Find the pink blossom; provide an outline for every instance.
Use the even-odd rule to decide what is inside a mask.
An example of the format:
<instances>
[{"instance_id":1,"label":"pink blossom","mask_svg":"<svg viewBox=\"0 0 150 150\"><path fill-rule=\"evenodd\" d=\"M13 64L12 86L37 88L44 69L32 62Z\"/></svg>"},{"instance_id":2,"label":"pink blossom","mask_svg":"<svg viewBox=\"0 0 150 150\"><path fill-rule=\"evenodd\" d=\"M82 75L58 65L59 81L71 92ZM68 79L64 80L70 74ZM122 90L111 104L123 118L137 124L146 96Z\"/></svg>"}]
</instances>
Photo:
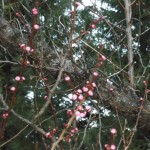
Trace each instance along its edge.
<instances>
[{"instance_id":1,"label":"pink blossom","mask_svg":"<svg viewBox=\"0 0 150 150\"><path fill-rule=\"evenodd\" d=\"M100 55L102 56L98 59L101 61L107 60L105 59L107 58L103 55Z\"/></svg>"},{"instance_id":2,"label":"pink blossom","mask_svg":"<svg viewBox=\"0 0 150 150\"><path fill-rule=\"evenodd\" d=\"M23 82L25 79L25 77L22 77Z\"/></svg>"},{"instance_id":3,"label":"pink blossom","mask_svg":"<svg viewBox=\"0 0 150 150\"><path fill-rule=\"evenodd\" d=\"M73 128L71 131L72 135L73 134L76 132Z\"/></svg>"},{"instance_id":4,"label":"pink blossom","mask_svg":"<svg viewBox=\"0 0 150 150\"><path fill-rule=\"evenodd\" d=\"M77 132L78 130L77 126L76 128L73 129Z\"/></svg>"},{"instance_id":5,"label":"pink blossom","mask_svg":"<svg viewBox=\"0 0 150 150\"><path fill-rule=\"evenodd\" d=\"M32 14L35 15L39 14L38 13L38 10L35 8L32 9Z\"/></svg>"},{"instance_id":6,"label":"pink blossom","mask_svg":"<svg viewBox=\"0 0 150 150\"><path fill-rule=\"evenodd\" d=\"M85 82L88 84L91 82L87 81Z\"/></svg>"},{"instance_id":7,"label":"pink blossom","mask_svg":"<svg viewBox=\"0 0 150 150\"><path fill-rule=\"evenodd\" d=\"M35 30L37 30L41 27L37 24L36 24L33 26Z\"/></svg>"},{"instance_id":8,"label":"pink blossom","mask_svg":"<svg viewBox=\"0 0 150 150\"><path fill-rule=\"evenodd\" d=\"M5 120L8 116L8 113L3 113L2 116Z\"/></svg>"},{"instance_id":9,"label":"pink blossom","mask_svg":"<svg viewBox=\"0 0 150 150\"><path fill-rule=\"evenodd\" d=\"M16 81L20 81L21 80L20 76L16 76L15 79Z\"/></svg>"},{"instance_id":10,"label":"pink blossom","mask_svg":"<svg viewBox=\"0 0 150 150\"><path fill-rule=\"evenodd\" d=\"M48 138L52 138L53 136L53 134L49 132L47 133L46 134L47 139Z\"/></svg>"},{"instance_id":11,"label":"pink blossom","mask_svg":"<svg viewBox=\"0 0 150 150\"><path fill-rule=\"evenodd\" d=\"M28 46L26 46L25 49L27 52L30 52L31 48Z\"/></svg>"},{"instance_id":12,"label":"pink blossom","mask_svg":"<svg viewBox=\"0 0 150 150\"><path fill-rule=\"evenodd\" d=\"M73 110L67 110L67 114L71 116L73 114L72 111Z\"/></svg>"},{"instance_id":13,"label":"pink blossom","mask_svg":"<svg viewBox=\"0 0 150 150\"><path fill-rule=\"evenodd\" d=\"M29 65L30 63L31 62L27 60L26 63L26 65Z\"/></svg>"},{"instance_id":14,"label":"pink blossom","mask_svg":"<svg viewBox=\"0 0 150 150\"><path fill-rule=\"evenodd\" d=\"M95 23L94 25L93 23L91 26L92 29L95 29L96 27Z\"/></svg>"},{"instance_id":15,"label":"pink blossom","mask_svg":"<svg viewBox=\"0 0 150 150\"><path fill-rule=\"evenodd\" d=\"M66 138L66 142L70 143L71 141L71 139L70 138Z\"/></svg>"},{"instance_id":16,"label":"pink blossom","mask_svg":"<svg viewBox=\"0 0 150 150\"><path fill-rule=\"evenodd\" d=\"M15 87L11 87L10 89L13 93L16 89Z\"/></svg>"},{"instance_id":17,"label":"pink blossom","mask_svg":"<svg viewBox=\"0 0 150 150\"><path fill-rule=\"evenodd\" d=\"M111 150L116 150L116 147L113 143L110 147Z\"/></svg>"},{"instance_id":18,"label":"pink blossom","mask_svg":"<svg viewBox=\"0 0 150 150\"><path fill-rule=\"evenodd\" d=\"M112 92L115 90L113 88L109 88L109 91Z\"/></svg>"},{"instance_id":19,"label":"pink blossom","mask_svg":"<svg viewBox=\"0 0 150 150\"><path fill-rule=\"evenodd\" d=\"M47 78L45 77L42 79L45 81L47 81Z\"/></svg>"},{"instance_id":20,"label":"pink blossom","mask_svg":"<svg viewBox=\"0 0 150 150\"><path fill-rule=\"evenodd\" d=\"M104 146L106 150L110 150L110 148L109 144L105 144L105 146Z\"/></svg>"},{"instance_id":21,"label":"pink blossom","mask_svg":"<svg viewBox=\"0 0 150 150\"><path fill-rule=\"evenodd\" d=\"M20 48L24 49L26 45L24 44L20 44Z\"/></svg>"},{"instance_id":22,"label":"pink blossom","mask_svg":"<svg viewBox=\"0 0 150 150\"><path fill-rule=\"evenodd\" d=\"M44 96L44 99L47 100L48 96Z\"/></svg>"},{"instance_id":23,"label":"pink blossom","mask_svg":"<svg viewBox=\"0 0 150 150\"><path fill-rule=\"evenodd\" d=\"M77 95L75 94L72 95L72 99L73 101L77 100Z\"/></svg>"},{"instance_id":24,"label":"pink blossom","mask_svg":"<svg viewBox=\"0 0 150 150\"><path fill-rule=\"evenodd\" d=\"M92 86L95 87L96 87L96 83L94 82L92 82Z\"/></svg>"},{"instance_id":25,"label":"pink blossom","mask_svg":"<svg viewBox=\"0 0 150 150\"><path fill-rule=\"evenodd\" d=\"M70 81L71 80L70 76L66 76L65 79L65 81Z\"/></svg>"},{"instance_id":26,"label":"pink blossom","mask_svg":"<svg viewBox=\"0 0 150 150\"><path fill-rule=\"evenodd\" d=\"M78 97L78 100L81 101L84 99L83 95L80 94Z\"/></svg>"},{"instance_id":27,"label":"pink blossom","mask_svg":"<svg viewBox=\"0 0 150 150\"><path fill-rule=\"evenodd\" d=\"M114 128L113 128L109 131L113 134L116 134L117 132L118 131Z\"/></svg>"},{"instance_id":28,"label":"pink blossom","mask_svg":"<svg viewBox=\"0 0 150 150\"><path fill-rule=\"evenodd\" d=\"M17 12L16 15L17 17L21 17L21 13L19 12Z\"/></svg>"},{"instance_id":29,"label":"pink blossom","mask_svg":"<svg viewBox=\"0 0 150 150\"><path fill-rule=\"evenodd\" d=\"M82 87L83 92L87 92L88 90L88 88L84 86L83 89Z\"/></svg>"},{"instance_id":30,"label":"pink blossom","mask_svg":"<svg viewBox=\"0 0 150 150\"><path fill-rule=\"evenodd\" d=\"M80 94L83 92L81 91L83 90L79 89L76 91Z\"/></svg>"},{"instance_id":31,"label":"pink blossom","mask_svg":"<svg viewBox=\"0 0 150 150\"><path fill-rule=\"evenodd\" d=\"M29 24L25 24L25 28L29 29L30 25L29 27Z\"/></svg>"},{"instance_id":32,"label":"pink blossom","mask_svg":"<svg viewBox=\"0 0 150 150\"><path fill-rule=\"evenodd\" d=\"M93 96L94 94L92 90L89 90L88 93L89 96Z\"/></svg>"},{"instance_id":33,"label":"pink blossom","mask_svg":"<svg viewBox=\"0 0 150 150\"><path fill-rule=\"evenodd\" d=\"M96 71L94 71L93 74L96 78L97 77L99 76L99 73Z\"/></svg>"},{"instance_id":34,"label":"pink blossom","mask_svg":"<svg viewBox=\"0 0 150 150\"><path fill-rule=\"evenodd\" d=\"M33 49L32 48L30 52L33 52L35 50Z\"/></svg>"},{"instance_id":35,"label":"pink blossom","mask_svg":"<svg viewBox=\"0 0 150 150\"><path fill-rule=\"evenodd\" d=\"M144 79L143 83L146 87L147 84L147 81L145 80Z\"/></svg>"},{"instance_id":36,"label":"pink blossom","mask_svg":"<svg viewBox=\"0 0 150 150\"><path fill-rule=\"evenodd\" d=\"M83 110L83 106L81 105L80 105L76 108L80 111Z\"/></svg>"},{"instance_id":37,"label":"pink blossom","mask_svg":"<svg viewBox=\"0 0 150 150\"><path fill-rule=\"evenodd\" d=\"M85 117L87 113L86 112L85 110L84 112L82 112L80 113L80 117Z\"/></svg>"},{"instance_id":38,"label":"pink blossom","mask_svg":"<svg viewBox=\"0 0 150 150\"><path fill-rule=\"evenodd\" d=\"M80 112L78 111L75 112L76 117L79 116L80 116Z\"/></svg>"},{"instance_id":39,"label":"pink blossom","mask_svg":"<svg viewBox=\"0 0 150 150\"><path fill-rule=\"evenodd\" d=\"M144 101L144 98L140 97L142 98L138 99L142 102Z\"/></svg>"},{"instance_id":40,"label":"pink blossom","mask_svg":"<svg viewBox=\"0 0 150 150\"><path fill-rule=\"evenodd\" d=\"M85 110L88 112L92 111L91 110L91 106L87 105L86 107L85 105Z\"/></svg>"}]
</instances>

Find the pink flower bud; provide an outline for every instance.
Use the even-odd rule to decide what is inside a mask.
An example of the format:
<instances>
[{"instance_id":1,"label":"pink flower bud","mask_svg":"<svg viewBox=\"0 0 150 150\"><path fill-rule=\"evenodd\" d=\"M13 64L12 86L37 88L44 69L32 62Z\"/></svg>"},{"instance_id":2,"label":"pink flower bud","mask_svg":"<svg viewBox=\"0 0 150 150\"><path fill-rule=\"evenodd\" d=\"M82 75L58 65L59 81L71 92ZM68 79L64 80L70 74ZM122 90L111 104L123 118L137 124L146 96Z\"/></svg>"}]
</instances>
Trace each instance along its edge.
<instances>
[{"instance_id":1,"label":"pink flower bud","mask_svg":"<svg viewBox=\"0 0 150 150\"><path fill-rule=\"evenodd\" d=\"M71 80L70 76L66 76L65 79L65 81L69 82Z\"/></svg>"},{"instance_id":2,"label":"pink flower bud","mask_svg":"<svg viewBox=\"0 0 150 150\"><path fill-rule=\"evenodd\" d=\"M73 114L72 110L67 110L67 114L71 116Z\"/></svg>"},{"instance_id":3,"label":"pink flower bud","mask_svg":"<svg viewBox=\"0 0 150 150\"><path fill-rule=\"evenodd\" d=\"M23 82L25 79L25 77L22 77Z\"/></svg>"},{"instance_id":4,"label":"pink flower bud","mask_svg":"<svg viewBox=\"0 0 150 150\"><path fill-rule=\"evenodd\" d=\"M139 101L143 102L144 100L145 99L141 97L139 100Z\"/></svg>"},{"instance_id":5,"label":"pink flower bud","mask_svg":"<svg viewBox=\"0 0 150 150\"><path fill-rule=\"evenodd\" d=\"M29 29L30 25L29 27L29 24L25 24L25 28L28 29Z\"/></svg>"},{"instance_id":6,"label":"pink flower bud","mask_svg":"<svg viewBox=\"0 0 150 150\"><path fill-rule=\"evenodd\" d=\"M73 134L76 132L73 128L71 131L72 135Z\"/></svg>"},{"instance_id":7,"label":"pink flower bud","mask_svg":"<svg viewBox=\"0 0 150 150\"><path fill-rule=\"evenodd\" d=\"M30 63L31 62L27 60L26 63L26 65L29 65Z\"/></svg>"},{"instance_id":8,"label":"pink flower bud","mask_svg":"<svg viewBox=\"0 0 150 150\"><path fill-rule=\"evenodd\" d=\"M73 129L77 132L78 130L77 126L76 128Z\"/></svg>"},{"instance_id":9,"label":"pink flower bud","mask_svg":"<svg viewBox=\"0 0 150 150\"><path fill-rule=\"evenodd\" d=\"M52 135L49 131L46 135L47 138L52 138L53 137L53 133Z\"/></svg>"},{"instance_id":10,"label":"pink flower bud","mask_svg":"<svg viewBox=\"0 0 150 150\"><path fill-rule=\"evenodd\" d=\"M80 116L80 112L78 111L75 112L76 117Z\"/></svg>"},{"instance_id":11,"label":"pink flower bud","mask_svg":"<svg viewBox=\"0 0 150 150\"><path fill-rule=\"evenodd\" d=\"M113 143L110 147L111 150L116 150L116 147Z\"/></svg>"},{"instance_id":12,"label":"pink flower bud","mask_svg":"<svg viewBox=\"0 0 150 150\"><path fill-rule=\"evenodd\" d=\"M30 52L31 48L28 46L26 46L25 49L27 52Z\"/></svg>"},{"instance_id":13,"label":"pink flower bud","mask_svg":"<svg viewBox=\"0 0 150 150\"><path fill-rule=\"evenodd\" d=\"M33 52L35 50L33 49L32 48L30 52Z\"/></svg>"},{"instance_id":14,"label":"pink flower bud","mask_svg":"<svg viewBox=\"0 0 150 150\"><path fill-rule=\"evenodd\" d=\"M19 12L17 12L16 15L17 17L21 17L21 13Z\"/></svg>"},{"instance_id":15,"label":"pink flower bud","mask_svg":"<svg viewBox=\"0 0 150 150\"><path fill-rule=\"evenodd\" d=\"M5 120L8 116L8 113L3 113L2 116Z\"/></svg>"},{"instance_id":16,"label":"pink flower bud","mask_svg":"<svg viewBox=\"0 0 150 150\"><path fill-rule=\"evenodd\" d=\"M80 105L76 108L80 111L83 110L83 106L81 105Z\"/></svg>"},{"instance_id":17,"label":"pink flower bud","mask_svg":"<svg viewBox=\"0 0 150 150\"><path fill-rule=\"evenodd\" d=\"M16 89L15 87L11 87L10 89L13 93Z\"/></svg>"},{"instance_id":18,"label":"pink flower bud","mask_svg":"<svg viewBox=\"0 0 150 150\"><path fill-rule=\"evenodd\" d=\"M48 96L44 96L44 99L47 100Z\"/></svg>"},{"instance_id":19,"label":"pink flower bud","mask_svg":"<svg viewBox=\"0 0 150 150\"><path fill-rule=\"evenodd\" d=\"M75 94L72 95L72 99L73 101L77 100L77 95Z\"/></svg>"},{"instance_id":20,"label":"pink flower bud","mask_svg":"<svg viewBox=\"0 0 150 150\"><path fill-rule=\"evenodd\" d=\"M79 89L76 91L80 94L82 94L82 90L80 89Z\"/></svg>"},{"instance_id":21,"label":"pink flower bud","mask_svg":"<svg viewBox=\"0 0 150 150\"><path fill-rule=\"evenodd\" d=\"M101 61L107 60L105 59L107 58L103 55L100 55L102 56L98 59Z\"/></svg>"},{"instance_id":22,"label":"pink flower bud","mask_svg":"<svg viewBox=\"0 0 150 150\"><path fill-rule=\"evenodd\" d=\"M145 85L147 85L147 81L144 80L143 83Z\"/></svg>"},{"instance_id":23,"label":"pink flower bud","mask_svg":"<svg viewBox=\"0 0 150 150\"><path fill-rule=\"evenodd\" d=\"M88 88L84 86L83 89L82 87L83 92L88 92Z\"/></svg>"},{"instance_id":24,"label":"pink flower bud","mask_svg":"<svg viewBox=\"0 0 150 150\"><path fill-rule=\"evenodd\" d=\"M94 71L93 74L96 78L97 77L99 76L99 73L96 71Z\"/></svg>"},{"instance_id":25,"label":"pink flower bud","mask_svg":"<svg viewBox=\"0 0 150 150\"><path fill-rule=\"evenodd\" d=\"M20 81L21 80L20 76L16 76L15 79L16 81Z\"/></svg>"},{"instance_id":26,"label":"pink flower bud","mask_svg":"<svg viewBox=\"0 0 150 150\"><path fill-rule=\"evenodd\" d=\"M96 25L95 24L91 24L91 28L94 29L96 28Z\"/></svg>"},{"instance_id":27,"label":"pink flower bud","mask_svg":"<svg viewBox=\"0 0 150 150\"><path fill-rule=\"evenodd\" d=\"M96 87L96 83L94 82L92 82L92 86L95 87Z\"/></svg>"},{"instance_id":28,"label":"pink flower bud","mask_svg":"<svg viewBox=\"0 0 150 150\"><path fill-rule=\"evenodd\" d=\"M24 49L26 45L24 44L20 44L20 48Z\"/></svg>"},{"instance_id":29,"label":"pink flower bud","mask_svg":"<svg viewBox=\"0 0 150 150\"><path fill-rule=\"evenodd\" d=\"M86 116L87 112L86 114L86 111L80 113L80 117L82 117L82 118Z\"/></svg>"},{"instance_id":30,"label":"pink flower bud","mask_svg":"<svg viewBox=\"0 0 150 150\"><path fill-rule=\"evenodd\" d=\"M89 90L88 93L89 96L93 96L94 95L93 91Z\"/></svg>"},{"instance_id":31,"label":"pink flower bud","mask_svg":"<svg viewBox=\"0 0 150 150\"><path fill-rule=\"evenodd\" d=\"M85 110L88 112L92 111L91 110L91 106L87 105L86 107L85 105Z\"/></svg>"},{"instance_id":32,"label":"pink flower bud","mask_svg":"<svg viewBox=\"0 0 150 150\"><path fill-rule=\"evenodd\" d=\"M45 81L47 81L47 78L45 77L42 79Z\"/></svg>"},{"instance_id":33,"label":"pink flower bud","mask_svg":"<svg viewBox=\"0 0 150 150\"><path fill-rule=\"evenodd\" d=\"M91 82L87 81L85 82L88 84Z\"/></svg>"},{"instance_id":34,"label":"pink flower bud","mask_svg":"<svg viewBox=\"0 0 150 150\"><path fill-rule=\"evenodd\" d=\"M63 125L66 129L68 126L68 124L63 124Z\"/></svg>"},{"instance_id":35,"label":"pink flower bud","mask_svg":"<svg viewBox=\"0 0 150 150\"><path fill-rule=\"evenodd\" d=\"M80 94L78 97L78 100L81 101L84 99L83 95Z\"/></svg>"},{"instance_id":36,"label":"pink flower bud","mask_svg":"<svg viewBox=\"0 0 150 150\"><path fill-rule=\"evenodd\" d=\"M35 15L39 14L38 13L38 10L35 8L32 9L32 14Z\"/></svg>"},{"instance_id":37,"label":"pink flower bud","mask_svg":"<svg viewBox=\"0 0 150 150\"><path fill-rule=\"evenodd\" d=\"M71 141L71 139L70 138L66 138L66 142L70 143Z\"/></svg>"},{"instance_id":38,"label":"pink flower bud","mask_svg":"<svg viewBox=\"0 0 150 150\"><path fill-rule=\"evenodd\" d=\"M33 26L35 30L39 30L40 26L37 24L36 24Z\"/></svg>"},{"instance_id":39,"label":"pink flower bud","mask_svg":"<svg viewBox=\"0 0 150 150\"><path fill-rule=\"evenodd\" d=\"M116 134L117 132L118 131L114 128L113 128L109 131L113 134Z\"/></svg>"},{"instance_id":40,"label":"pink flower bud","mask_svg":"<svg viewBox=\"0 0 150 150\"><path fill-rule=\"evenodd\" d=\"M104 148L105 146L105 150L110 150L110 145L109 144L105 144Z\"/></svg>"},{"instance_id":41,"label":"pink flower bud","mask_svg":"<svg viewBox=\"0 0 150 150\"><path fill-rule=\"evenodd\" d=\"M113 88L109 88L109 91L112 92L115 90Z\"/></svg>"}]
</instances>

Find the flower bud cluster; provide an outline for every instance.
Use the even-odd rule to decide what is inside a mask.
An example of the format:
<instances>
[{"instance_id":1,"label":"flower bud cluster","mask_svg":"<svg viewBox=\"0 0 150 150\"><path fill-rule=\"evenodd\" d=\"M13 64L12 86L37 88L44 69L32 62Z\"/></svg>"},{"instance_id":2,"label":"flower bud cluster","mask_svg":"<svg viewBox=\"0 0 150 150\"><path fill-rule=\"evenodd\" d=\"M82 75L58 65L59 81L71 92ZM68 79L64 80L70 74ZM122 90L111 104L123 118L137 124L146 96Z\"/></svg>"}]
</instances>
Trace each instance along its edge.
<instances>
[{"instance_id":1,"label":"flower bud cluster","mask_svg":"<svg viewBox=\"0 0 150 150\"><path fill-rule=\"evenodd\" d=\"M2 116L3 119L6 119L8 117L8 113L3 113Z\"/></svg>"},{"instance_id":2,"label":"flower bud cluster","mask_svg":"<svg viewBox=\"0 0 150 150\"><path fill-rule=\"evenodd\" d=\"M71 142L71 137L73 137L75 133L76 134L78 132L78 128L76 127L72 129L71 129L69 134L66 136L65 141L69 143Z\"/></svg>"},{"instance_id":3,"label":"flower bud cluster","mask_svg":"<svg viewBox=\"0 0 150 150\"><path fill-rule=\"evenodd\" d=\"M55 128L53 129L49 132L47 132L46 137L48 138L52 138L54 135L54 133L55 135L58 129Z\"/></svg>"},{"instance_id":4,"label":"flower bud cluster","mask_svg":"<svg viewBox=\"0 0 150 150\"><path fill-rule=\"evenodd\" d=\"M110 131L112 135L112 144L108 145L110 144L105 144L104 148L105 146L105 150L116 150L116 145L114 144L114 140L117 134L117 130L115 128L111 128Z\"/></svg>"},{"instance_id":5,"label":"flower bud cluster","mask_svg":"<svg viewBox=\"0 0 150 150\"><path fill-rule=\"evenodd\" d=\"M25 81L25 77L21 76L17 76L16 75L15 80L19 82Z\"/></svg>"},{"instance_id":6,"label":"flower bud cluster","mask_svg":"<svg viewBox=\"0 0 150 150\"><path fill-rule=\"evenodd\" d=\"M84 109L82 105L78 105L77 109L75 113L76 117L81 117L82 118L86 116L87 112L90 112L91 110L91 106L87 105L87 107L86 105Z\"/></svg>"},{"instance_id":7,"label":"flower bud cluster","mask_svg":"<svg viewBox=\"0 0 150 150\"><path fill-rule=\"evenodd\" d=\"M25 51L30 53L34 52L34 48L33 50L31 47L24 44L20 44L20 48Z\"/></svg>"}]
</instances>

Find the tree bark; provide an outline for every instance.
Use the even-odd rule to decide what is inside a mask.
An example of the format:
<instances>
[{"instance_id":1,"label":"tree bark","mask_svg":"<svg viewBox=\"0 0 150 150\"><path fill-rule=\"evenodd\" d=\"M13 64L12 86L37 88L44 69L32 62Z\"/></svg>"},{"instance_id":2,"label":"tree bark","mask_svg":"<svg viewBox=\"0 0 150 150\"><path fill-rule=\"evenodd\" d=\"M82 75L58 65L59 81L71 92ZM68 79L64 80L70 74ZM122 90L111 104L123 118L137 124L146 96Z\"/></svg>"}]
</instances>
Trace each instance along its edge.
<instances>
[{"instance_id":1,"label":"tree bark","mask_svg":"<svg viewBox=\"0 0 150 150\"><path fill-rule=\"evenodd\" d=\"M132 16L131 1L129 0L124 0L125 8L126 24L126 29L127 39L128 55L128 62L129 66L128 73L131 87L135 87L134 80L134 69L133 54L132 42L133 40L131 26L132 26L131 21Z\"/></svg>"}]
</instances>

